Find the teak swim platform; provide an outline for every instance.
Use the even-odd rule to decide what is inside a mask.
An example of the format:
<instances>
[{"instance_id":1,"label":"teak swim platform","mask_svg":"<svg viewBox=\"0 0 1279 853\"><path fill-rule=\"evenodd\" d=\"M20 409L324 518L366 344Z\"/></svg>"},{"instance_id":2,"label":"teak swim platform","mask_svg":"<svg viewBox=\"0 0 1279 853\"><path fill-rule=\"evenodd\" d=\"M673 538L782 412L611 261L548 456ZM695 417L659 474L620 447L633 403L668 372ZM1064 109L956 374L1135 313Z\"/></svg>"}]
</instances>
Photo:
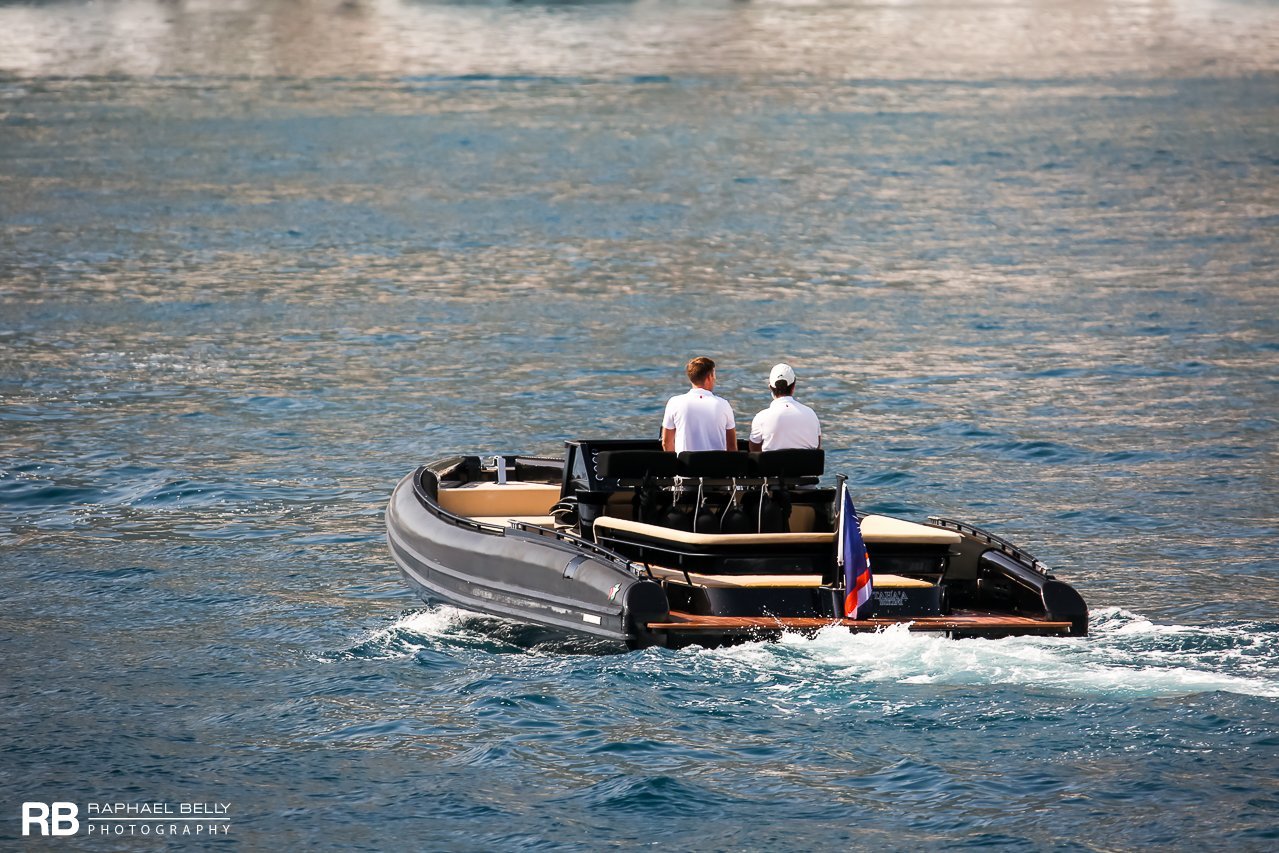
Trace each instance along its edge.
<instances>
[{"instance_id":1,"label":"teak swim platform","mask_svg":"<svg viewBox=\"0 0 1279 853\"><path fill-rule=\"evenodd\" d=\"M389 549L406 580L424 600L641 648L651 646L717 645L833 626L868 632L899 624L960 638L1020 635L1085 636L1089 617L1082 596L1022 549L972 525L934 516L919 523L875 514L859 516L874 576L871 610L855 620L845 617L843 575L836 565L837 489L823 484L824 454L821 450L733 451L673 454L662 451L657 441L631 440L568 440L563 459L514 455L446 457L417 468L394 488L386 514Z\"/></svg>"}]
</instances>

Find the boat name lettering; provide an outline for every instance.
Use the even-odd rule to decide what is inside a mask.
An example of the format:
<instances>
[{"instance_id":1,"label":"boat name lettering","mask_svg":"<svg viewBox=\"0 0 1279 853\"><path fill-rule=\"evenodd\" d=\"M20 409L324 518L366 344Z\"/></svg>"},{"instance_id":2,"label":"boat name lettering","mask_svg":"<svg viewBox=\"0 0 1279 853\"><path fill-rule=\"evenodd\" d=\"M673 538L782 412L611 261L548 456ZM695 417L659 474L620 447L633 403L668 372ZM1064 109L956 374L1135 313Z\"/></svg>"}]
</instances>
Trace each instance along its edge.
<instances>
[{"instance_id":1,"label":"boat name lettering","mask_svg":"<svg viewBox=\"0 0 1279 853\"><path fill-rule=\"evenodd\" d=\"M889 607L904 607L907 602L907 593L903 590L886 590L884 591L874 591L874 598L878 604Z\"/></svg>"}]
</instances>

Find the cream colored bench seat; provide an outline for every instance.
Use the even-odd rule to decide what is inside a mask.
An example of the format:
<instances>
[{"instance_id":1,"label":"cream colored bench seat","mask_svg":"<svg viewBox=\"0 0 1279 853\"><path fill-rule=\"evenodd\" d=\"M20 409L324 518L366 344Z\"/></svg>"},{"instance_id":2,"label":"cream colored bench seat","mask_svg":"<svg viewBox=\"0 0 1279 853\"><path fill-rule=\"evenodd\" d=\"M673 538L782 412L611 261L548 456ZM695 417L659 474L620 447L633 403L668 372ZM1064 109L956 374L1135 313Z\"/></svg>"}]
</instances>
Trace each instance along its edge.
<instances>
[{"instance_id":1,"label":"cream colored bench seat","mask_svg":"<svg viewBox=\"0 0 1279 853\"><path fill-rule=\"evenodd\" d=\"M834 532L726 534L692 533L619 518L601 517L594 521L596 540L612 531L655 538L692 546L705 547L724 545L810 544L836 541ZM863 540L868 544L908 544L949 545L961 543L962 538L958 533L885 516L869 515L861 521Z\"/></svg>"},{"instance_id":2,"label":"cream colored bench seat","mask_svg":"<svg viewBox=\"0 0 1279 853\"><path fill-rule=\"evenodd\" d=\"M452 514L480 519L499 518L505 519L529 516L547 516L560 495L560 486L551 484L515 482L500 484L489 482L478 482L449 487L441 487L438 492L438 502L443 509Z\"/></svg>"},{"instance_id":3,"label":"cream colored bench seat","mask_svg":"<svg viewBox=\"0 0 1279 853\"><path fill-rule=\"evenodd\" d=\"M868 515L860 521L863 539L866 543L893 544L957 545L962 541L962 536L956 532L891 517L876 515Z\"/></svg>"}]
</instances>

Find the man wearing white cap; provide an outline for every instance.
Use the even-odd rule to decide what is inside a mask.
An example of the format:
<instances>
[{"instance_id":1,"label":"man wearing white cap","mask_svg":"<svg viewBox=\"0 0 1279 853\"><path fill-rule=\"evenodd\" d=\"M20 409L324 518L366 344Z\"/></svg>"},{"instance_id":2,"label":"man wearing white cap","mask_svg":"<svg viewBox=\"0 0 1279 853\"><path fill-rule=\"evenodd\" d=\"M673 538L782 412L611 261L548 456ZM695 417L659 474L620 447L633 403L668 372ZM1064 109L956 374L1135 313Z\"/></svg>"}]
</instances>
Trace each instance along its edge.
<instances>
[{"instance_id":1,"label":"man wearing white cap","mask_svg":"<svg viewBox=\"0 0 1279 853\"><path fill-rule=\"evenodd\" d=\"M793 369L787 363L779 363L772 368L769 379L769 386L774 398L770 406L756 415L753 419L749 439L749 449L753 451L820 447L821 431L819 419L813 410L795 400L793 396L796 380Z\"/></svg>"}]
</instances>

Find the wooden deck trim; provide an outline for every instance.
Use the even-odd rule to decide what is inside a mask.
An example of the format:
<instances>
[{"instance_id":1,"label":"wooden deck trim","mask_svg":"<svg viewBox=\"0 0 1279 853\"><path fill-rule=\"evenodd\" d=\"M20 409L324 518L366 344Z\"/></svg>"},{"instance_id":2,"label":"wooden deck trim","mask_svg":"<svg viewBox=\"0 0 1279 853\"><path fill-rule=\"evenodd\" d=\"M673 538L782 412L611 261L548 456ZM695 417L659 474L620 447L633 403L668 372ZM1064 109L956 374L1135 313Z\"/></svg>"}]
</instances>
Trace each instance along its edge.
<instances>
[{"instance_id":1,"label":"wooden deck trim","mask_svg":"<svg viewBox=\"0 0 1279 853\"><path fill-rule=\"evenodd\" d=\"M682 632L738 632L768 630L814 630L829 626L839 626L853 629L872 630L904 624L913 632L967 631L978 632L995 632L999 631L1069 633L1073 623L1066 621L1051 621L1019 616L969 615L924 616L907 619L885 618L855 619L833 619L802 617L746 617L697 615L673 611L669 615L671 621L648 623L647 629Z\"/></svg>"}]
</instances>

